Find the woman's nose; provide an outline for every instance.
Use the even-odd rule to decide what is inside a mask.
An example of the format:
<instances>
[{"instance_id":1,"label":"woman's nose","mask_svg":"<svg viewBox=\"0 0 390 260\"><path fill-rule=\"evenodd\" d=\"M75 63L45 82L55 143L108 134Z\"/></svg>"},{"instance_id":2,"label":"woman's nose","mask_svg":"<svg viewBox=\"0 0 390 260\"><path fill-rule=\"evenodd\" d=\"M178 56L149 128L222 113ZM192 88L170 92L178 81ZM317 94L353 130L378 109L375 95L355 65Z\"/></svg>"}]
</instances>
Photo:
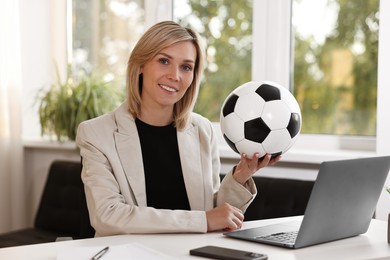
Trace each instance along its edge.
<instances>
[{"instance_id":1,"label":"woman's nose","mask_svg":"<svg viewBox=\"0 0 390 260\"><path fill-rule=\"evenodd\" d=\"M179 74L179 68L178 68L174 66L172 66L169 72L168 78L175 81L178 81L180 77Z\"/></svg>"}]
</instances>

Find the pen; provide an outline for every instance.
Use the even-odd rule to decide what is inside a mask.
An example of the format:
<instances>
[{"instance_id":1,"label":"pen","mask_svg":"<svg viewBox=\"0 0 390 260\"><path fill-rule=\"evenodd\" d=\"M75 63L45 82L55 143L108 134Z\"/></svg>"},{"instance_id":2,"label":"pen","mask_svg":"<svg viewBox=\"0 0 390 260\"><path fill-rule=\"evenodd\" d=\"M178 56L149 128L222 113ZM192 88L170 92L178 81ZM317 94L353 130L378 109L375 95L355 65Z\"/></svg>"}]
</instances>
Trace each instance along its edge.
<instances>
[{"instance_id":1,"label":"pen","mask_svg":"<svg viewBox=\"0 0 390 260\"><path fill-rule=\"evenodd\" d=\"M101 250L90 259L92 260L97 260L101 258L109 249L109 246L107 246Z\"/></svg>"}]
</instances>

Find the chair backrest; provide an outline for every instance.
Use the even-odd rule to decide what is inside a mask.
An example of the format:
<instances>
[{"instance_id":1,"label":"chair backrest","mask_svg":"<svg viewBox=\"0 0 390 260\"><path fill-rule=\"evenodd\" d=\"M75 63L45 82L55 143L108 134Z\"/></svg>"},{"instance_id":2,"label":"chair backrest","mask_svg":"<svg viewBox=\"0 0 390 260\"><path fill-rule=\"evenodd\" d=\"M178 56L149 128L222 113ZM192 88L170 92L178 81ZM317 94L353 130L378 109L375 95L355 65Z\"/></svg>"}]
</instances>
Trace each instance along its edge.
<instances>
[{"instance_id":1,"label":"chair backrest","mask_svg":"<svg viewBox=\"0 0 390 260\"><path fill-rule=\"evenodd\" d=\"M81 173L82 165L80 162L68 161L54 161L51 165L49 171L46 184L43 192L35 220L35 227L60 233L63 236L70 236L75 239L82 238L93 237L95 232L90 225L83 184L81 178Z\"/></svg>"},{"instance_id":2,"label":"chair backrest","mask_svg":"<svg viewBox=\"0 0 390 260\"><path fill-rule=\"evenodd\" d=\"M300 215L304 214L308 202L314 183L314 181L292 179L264 177L255 176L254 180L258 189L258 193L257 196L245 212L245 220L250 220L265 219Z\"/></svg>"}]
</instances>

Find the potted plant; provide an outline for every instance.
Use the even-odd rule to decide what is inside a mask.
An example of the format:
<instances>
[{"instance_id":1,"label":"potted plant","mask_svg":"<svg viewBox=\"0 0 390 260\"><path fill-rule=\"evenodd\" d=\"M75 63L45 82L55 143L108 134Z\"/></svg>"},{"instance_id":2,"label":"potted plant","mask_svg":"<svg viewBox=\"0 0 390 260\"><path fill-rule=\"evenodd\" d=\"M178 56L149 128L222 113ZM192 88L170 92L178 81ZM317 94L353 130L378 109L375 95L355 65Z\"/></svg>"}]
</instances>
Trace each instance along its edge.
<instances>
[{"instance_id":1,"label":"potted plant","mask_svg":"<svg viewBox=\"0 0 390 260\"><path fill-rule=\"evenodd\" d=\"M97 75L91 74L80 73L76 79L71 77L70 69L68 69L68 75L65 82L61 82L57 69L57 82L51 84L48 89L43 88L38 92L39 112L39 117L41 128L41 135L55 135L58 141L75 140L78 125L83 121L96 117L112 110L122 102L124 95L124 90L111 82L107 82Z\"/></svg>"}]
</instances>

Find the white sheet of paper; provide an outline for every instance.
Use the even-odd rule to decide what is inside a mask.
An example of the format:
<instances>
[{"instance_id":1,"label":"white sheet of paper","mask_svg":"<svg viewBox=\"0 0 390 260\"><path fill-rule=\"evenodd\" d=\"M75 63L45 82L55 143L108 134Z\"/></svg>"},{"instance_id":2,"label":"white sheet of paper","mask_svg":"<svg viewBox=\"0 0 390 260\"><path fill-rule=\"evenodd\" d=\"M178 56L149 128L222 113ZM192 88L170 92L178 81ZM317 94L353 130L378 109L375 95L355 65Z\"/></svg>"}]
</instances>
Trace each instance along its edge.
<instances>
[{"instance_id":1,"label":"white sheet of paper","mask_svg":"<svg viewBox=\"0 0 390 260\"><path fill-rule=\"evenodd\" d=\"M138 243L131 243L129 244L117 245L109 246L109 250L101 258L101 260L116 260L127 259L125 260L134 259L140 259L159 260L174 259L174 258L163 254L157 251L150 248L144 246ZM92 258L95 254L105 247L99 246L87 246L85 247L79 246L75 247L61 248L58 252L57 256L57 260L88 260Z\"/></svg>"}]
</instances>

